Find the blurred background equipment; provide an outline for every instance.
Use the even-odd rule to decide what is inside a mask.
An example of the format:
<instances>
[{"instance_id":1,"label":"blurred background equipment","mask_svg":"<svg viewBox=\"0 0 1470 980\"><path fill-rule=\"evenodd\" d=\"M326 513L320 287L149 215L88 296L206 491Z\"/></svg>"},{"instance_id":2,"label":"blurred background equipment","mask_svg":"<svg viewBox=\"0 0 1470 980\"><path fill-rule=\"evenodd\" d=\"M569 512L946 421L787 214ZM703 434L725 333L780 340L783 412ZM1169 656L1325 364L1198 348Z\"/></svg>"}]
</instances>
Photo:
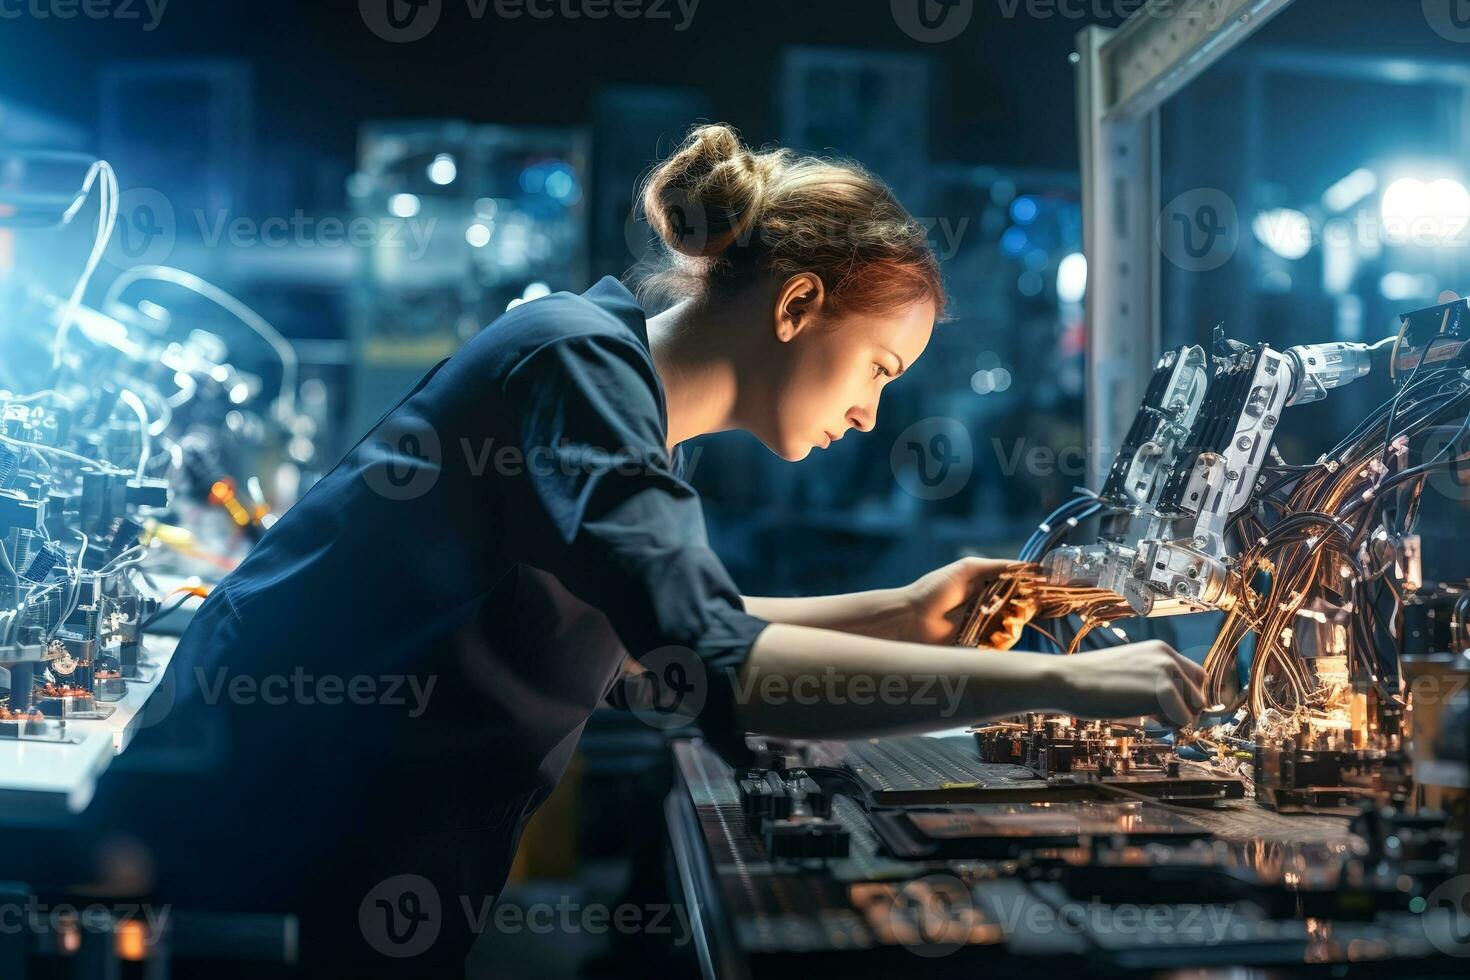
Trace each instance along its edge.
<instances>
[{"instance_id":1,"label":"blurred background equipment","mask_svg":"<svg viewBox=\"0 0 1470 980\"><path fill-rule=\"evenodd\" d=\"M372 123L361 134L357 172L349 180L356 219L381 228L362 258L354 309L352 338L354 431L365 431L400 393L506 309L557 290L586 288L588 243L586 191L589 175L587 138L582 131L517 129L450 122L415 123Z\"/></svg>"},{"instance_id":2,"label":"blurred background equipment","mask_svg":"<svg viewBox=\"0 0 1470 980\"><path fill-rule=\"evenodd\" d=\"M85 745L90 729L75 722L108 720L134 684L155 685L163 663L146 656L144 631L208 589L274 521L266 490L285 448L296 439L310 443L311 421L297 413L298 365L290 344L256 313L216 286L182 270L160 266L135 266L114 278L97 310L82 301L117 225L118 185L109 163L52 153L16 152L11 158L13 218L40 226L49 202L54 225L65 229L96 198L96 233L77 280L67 296L52 293L32 282L12 280L0 318L0 339L6 353L0 403L0 654L6 666L4 737ZM121 299L130 286L167 283L213 302L230 315L276 362L268 379L234 366L224 338L175 320L167 307L145 300L132 307ZM70 165L83 175L71 201L45 190L56 168ZM29 767L38 763L16 755L10 762Z\"/></svg>"},{"instance_id":3,"label":"blurred background equipment","mask_svg":"<svg viewBox=\"0 0 1470 980\"><path fill-rule=\"evenodd\" d=\"M690 903L709 856L734 899L700 906L710 927L749 941L734 960L818 973L803 956L832 954L844 972L898 973L933 933L921 910L958 909L966 947L925 967L973 975L1030 952L1121 973L1228 963L1350 972L1433 951L1417 916L1438 909L1467 859L1465 666L1470 478L1446 462L1468 451L1458 383L1420 341L1425 311L1470 288L1470 39L1455 4L1337 0L1152 0L1145 4L925 3L916 22L902 4L704 0L689 18L503 18L446 2L435 30L411 44L384 39L353 4L171 4L152 28L126 18L6 17L0 104L0 667L0 823L63 828L129 734L193 605L411 383L510 306L626 272L647 255L649 230L633 216L636 182L699 119L733 121L750 142L857 159L888 180L930 231L954 304L924 358L886 394L875 432L792 466L743 434L712 435L685 448L713 543L745 593L788 596L896 586L963 554L1019 555L1016 589L1086 546L1111 548L1114 591L1085 575L1089 630L1055 580L1023 616L1000 604L979 634L1016 633L1022 646L1090 649L1155 636L1208 663L1219 707L1192 733L1034 717L933 741L765 749L760 773L722 773L707 752L612 711L592 717L565 786L528 832L506 902ZM1207 514L1118 514L1120 483L1187 500L1156 464L1201 449L1140 406L1166 353L1186 405L1208 395L1219 366L1395 337L1395 365L1286 408L1244 505ZM1144 946L1096 929L1025 937L1011 949L979 903L999 898L1018 910L1100 904L1230 907L1245 936ZM593 959L591 974L692 976L702 951L648 935L490 935L476 954L501 972L563 975ZM1257 800L1242 840L1207 809L1208 844L1181 813L1125 795L1133 791L1182 807L1218 798L1232 821ZM1225 514L1230 547L1181 534ZM1283 813L1366 801L1361 819ZM953 854L958 884L914 871ZM857 803L917 805L869 822ZM1208 610L1123 620L1138 607ZM1189 560L1140 568L1122 552ZM1042 785L1046 802L992 802ZM57 946L47 962L69 969L81 960ZM663 873L673 825L675 886ZM1332 460L1370 461L1362 478ZM664 809L676 785L689 813Z\"/></svg>"}]
</instances>

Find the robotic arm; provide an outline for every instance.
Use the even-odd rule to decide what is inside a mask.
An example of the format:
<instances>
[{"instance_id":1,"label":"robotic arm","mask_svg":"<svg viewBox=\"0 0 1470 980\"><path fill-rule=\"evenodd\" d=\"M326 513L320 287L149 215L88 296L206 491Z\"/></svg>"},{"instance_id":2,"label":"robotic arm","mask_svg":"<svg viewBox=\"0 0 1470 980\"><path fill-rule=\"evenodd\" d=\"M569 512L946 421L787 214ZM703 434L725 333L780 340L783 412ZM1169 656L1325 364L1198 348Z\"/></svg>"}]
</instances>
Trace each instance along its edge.
<instances>
[{"instance_id":1,"label":"robotic arm","mask_svg":"<svg viewBox=\"0 0 1470 980\"><path fill-rule=\"evenodd\" d=\"M1057 548L1042 559L1045 576L1052 585L1105 589L1122 596L1137 615L1156 616L1231 608L1242 588L1230 566L1225 534L1230 518L1247 506L1270 450L1283 409L1324 399L1327 393L1369 375L1396 338L1374 345L1343 343L1296 346L1281 353L1265 345L1248 346L1225 340L1217 329L1215 355L1209 359L1198 345L1167 352L1159 363L1135 421L1099 496L1115 513L1104 521L1098 544Z\"/></svg>"}]
</instances>

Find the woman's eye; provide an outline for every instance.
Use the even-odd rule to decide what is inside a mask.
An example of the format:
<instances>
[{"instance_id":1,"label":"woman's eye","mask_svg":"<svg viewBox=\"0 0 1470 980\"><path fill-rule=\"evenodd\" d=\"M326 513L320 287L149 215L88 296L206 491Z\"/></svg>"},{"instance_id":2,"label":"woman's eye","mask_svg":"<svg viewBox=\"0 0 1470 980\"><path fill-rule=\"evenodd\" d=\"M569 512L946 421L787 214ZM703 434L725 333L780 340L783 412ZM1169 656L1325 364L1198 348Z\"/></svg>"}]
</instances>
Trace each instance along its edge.
<instances>
[{"instance_id":1,"label":"woman's eye","mask_svg":"<svg viewBox=\"0 0 1470 980\"><path fill-rule=\"evenodd\" d=\"M873 362L873 376L875 379L881 376L886 377L891 376L889 371L878 362Z\"/></svg>"}]
</instances>

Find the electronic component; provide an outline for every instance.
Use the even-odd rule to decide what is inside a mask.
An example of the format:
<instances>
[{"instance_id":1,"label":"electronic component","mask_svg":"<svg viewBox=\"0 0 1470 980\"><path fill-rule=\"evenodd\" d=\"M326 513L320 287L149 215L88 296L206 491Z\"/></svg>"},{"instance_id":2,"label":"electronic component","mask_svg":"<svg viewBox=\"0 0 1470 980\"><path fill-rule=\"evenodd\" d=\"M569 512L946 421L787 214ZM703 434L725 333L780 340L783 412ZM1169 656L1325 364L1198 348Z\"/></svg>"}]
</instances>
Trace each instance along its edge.
<instances>
[{"instance_id":1,"label":"electronic component","mask_svg":"<svg viewBox=\"0 0 1470 980\"><path fill-rule=\"evenodd\" d=\"M1212 354L1189 346L1164 354L1100 493L1081 496L1044 521L1015 566L974 602L959 641L969 645L1009 648L1027 628L1065 654L1113 642L1120 618L1217 611L1226 615L1205 659L1207 697L1216 707L1198 730L1179 734L1180 757L1211 761L1218 771L1251 779L1260 802L1281 809L1342 808L1366 799L1393 805L1410 797L1410 771L1435 763L1422 755L1441 712L1426 709L1407 731L1403 712L1415 699L1400 671L1429 670L1428 654L1466 649L1470 600L1462 587L1422 585L1422 541L1412 527L1426 480L1470 468L1454 447L1424 442L1433 430L1468 431L1470 408L1470 299L1404 315L1399 335L1374 345L1333 343L1277 349L1228 341L1217 328ZM1273 447L1284 409L1321 400L1334 390L1377 372L1392 378L1392 396L1312 464L1288 465ZM1110 766L1102 741L1083 726L1030 719L981 729L982 755L1049 775L1080 762ZM1083 519L1096 517L1100 526L1092 543L1065 543Z\"/></svg>"},{"instance_id":2,"label":"electronic component","mask_svg":"<svg viewBox=\"0 0 1470 980\"><path fill-rule=\"evenodd\" d=\"M757 770L749 773L739 784L743 812L752 833L764 841L770 859L806 860L845 857L849 848L849 831L832 818L832 801L819 785L801 769L782 772Z\"/></svg>"},{"instance_id":3,"label":"electronic component","mask_svg":"<svg viewBox=\"0 0 1470 980\"><path fill-rule=\"evenodd\" d=\"M886 848L896 857L917 860L968 858L998 859L1046 848L1076 847L1095 838L1138 845L1153 843L1181 844L1209 836L1205 829L1178 816L1137 802L1112 803L1077 801L1063 807L1047 803L975 804L961 806L872 811L871 820Z\"/></svg>"},{"instance_id":4,"label":"electronic component","mask_svg":"<svg viewBox=\"0 0 1470 980\"><path fill-rule=\"evenodd\" d=\"M125 693L127 676L137 677L142 624L158 604L138 589L131 572L147 555L146 528L137 517L144 502L166 499L166 484L156 479L139 480L137 461L145 423L114 428L107 413L123 404L112 387L104 384L81 398L68 397L55 388L28 396L0 398L0 432L6 452L7 489L0 540L0 659L10 672L8 707L21 716L34 710L47 719L98 717L98 700L116 700ZM118 672L110 691L98 690L97 661L108 657ZM0 729L0 735L23 737L47 734L47 729L17 723ZM127 470L106 456L108 450L135 467ZM131 444L115 438L118 431L131 434Z\"/></svg>"}]
</instances>

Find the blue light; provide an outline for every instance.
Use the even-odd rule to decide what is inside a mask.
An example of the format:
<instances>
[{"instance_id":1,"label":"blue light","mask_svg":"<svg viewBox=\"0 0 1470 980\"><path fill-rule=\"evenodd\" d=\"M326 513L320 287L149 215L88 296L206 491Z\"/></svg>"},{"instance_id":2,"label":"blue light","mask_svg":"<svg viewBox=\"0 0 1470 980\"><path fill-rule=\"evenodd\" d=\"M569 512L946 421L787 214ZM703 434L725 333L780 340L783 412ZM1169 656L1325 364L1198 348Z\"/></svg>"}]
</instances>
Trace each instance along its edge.
<instances>
[{"instance_id":1,"label":"blue light","mask_svg":"<svg viewBox=\"0 0 1470 980\"><path fill-rule=\"evenodd\" d=\"M547 166L540 164L536 164L525 169L520 176L520 184L523 191L529 194L541 194L545 188L547 176Z\"/></svg>"},{"instance_id":2,"label":"blue light","mask_svg":"<svg viewBox=\"0 0 1470 980\"><path fill-rule=\"evenodd\" d=\"M1001 247L1004 253L1012 257L1021 255L1026 249L1029 243L1029 237L1023 228L1012 226L1001 237Z\"/></svg>"},{"instance_id":3,"label":"blue light","mask_svg":"<svg viewBox=\"0 0 1470 980\"><path fill-rule=\"evenodd\" d=\"M1013 220L1020 225L1028 225L1035 220L1039 212L1038 204L1034 198L1026 196L1016 198L1012 203L1010 211Z\"/></svg>"},{"instance_id":4,"label":"blue light","mask_svg":"<svg viewBox=\"0 0 1470 980\"><path fill-rule=\"evenodd\" d=\"M573 204L580 199L580 190L575 173L567 165L557 165L552 168L545 181L545 190L548 195L565 204Z\"/></svg>"}]
</instances>

